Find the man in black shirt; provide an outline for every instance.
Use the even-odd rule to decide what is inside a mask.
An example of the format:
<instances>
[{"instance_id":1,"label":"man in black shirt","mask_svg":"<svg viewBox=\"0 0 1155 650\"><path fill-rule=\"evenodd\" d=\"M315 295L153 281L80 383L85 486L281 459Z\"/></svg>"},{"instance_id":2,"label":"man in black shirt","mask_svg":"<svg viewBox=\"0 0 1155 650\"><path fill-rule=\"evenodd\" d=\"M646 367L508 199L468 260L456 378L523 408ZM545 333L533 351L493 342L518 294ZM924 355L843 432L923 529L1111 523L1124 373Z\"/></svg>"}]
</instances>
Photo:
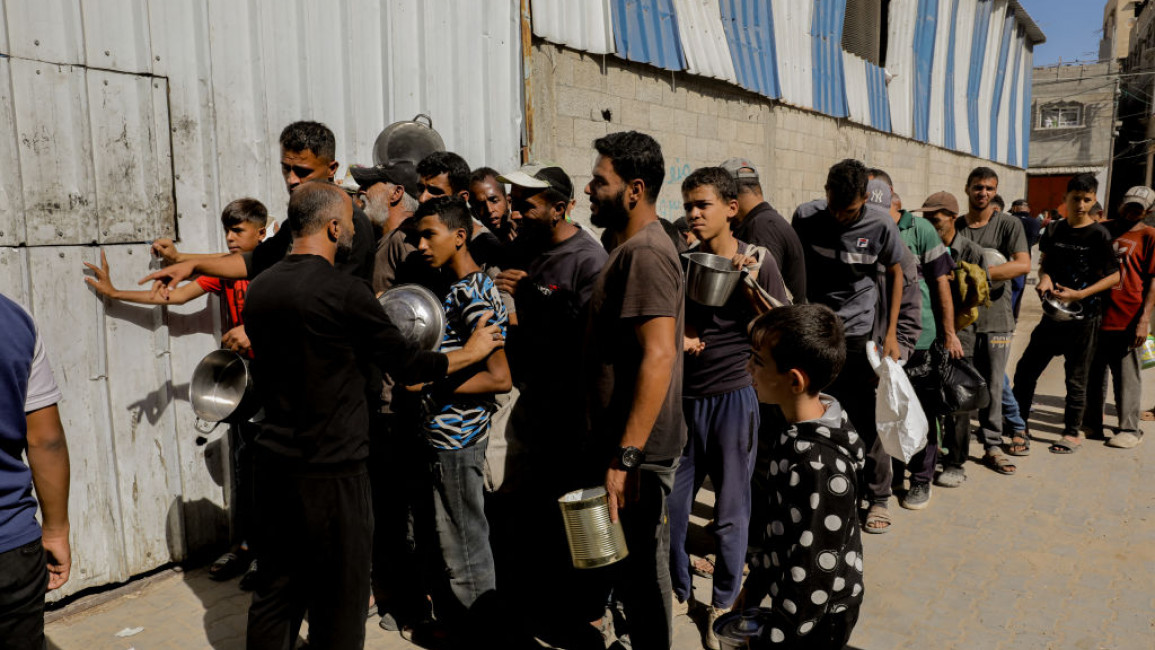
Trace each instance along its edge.
<instances>
[{"instance_id":1,"label":"man in black shirt","mask_svg":"<svg viewBox=\"0 0 1155 650\"><path fill-rule=\"evenodd\" d=\"M369 411L366 400L367 369L373 363L406 383L428 382L480 361L502 343L496 327L479 327L463 349L444 354L422 351L406 341L384 313L366 283L352 282L333 265L348 255L354 234L352 199L334 184L310 181L295 189L289 203L287 230L291 233L293 252L251 283L243 315L255 355L252 374L265 413L256 438L256 548L261 570L249 615L248 648L293 648L304 612L309 611L311 643L318 648L362 648L369 591L372 527L370 488L366 465L369 449Z\"/></svg>"},{"instance_id":2,"label":"man in black shirt","mask_svg":"<svg viewBox=\"0 0 1155 650\"><path fill-rule=\"evenodd\" d=\"M720 165L733 175L739 187L739 212L733 223L732 228L735 238L752 245L766 247L778 263L780 273L792 298L793 304L802 304L806 302L807 291L804 249L794 229L764 198L757 172L749 161L741 158L731 158Z\"/></svg>"}]
</instances>

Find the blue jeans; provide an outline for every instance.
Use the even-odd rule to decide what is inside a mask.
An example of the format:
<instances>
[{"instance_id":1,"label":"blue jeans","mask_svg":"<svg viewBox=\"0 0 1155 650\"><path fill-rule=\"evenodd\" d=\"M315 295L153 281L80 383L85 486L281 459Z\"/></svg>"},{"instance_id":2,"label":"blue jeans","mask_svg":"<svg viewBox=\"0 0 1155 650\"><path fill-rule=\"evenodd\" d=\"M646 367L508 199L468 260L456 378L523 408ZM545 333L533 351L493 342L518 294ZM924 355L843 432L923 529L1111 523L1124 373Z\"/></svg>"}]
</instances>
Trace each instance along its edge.
<instances>
[{"instance_id":1,"label":"blue jeans","mask_svg":"<svg viewBox=\"0 0 1155 650\"><path fill-rule=\"evenodd\" d=\"M489 539L489 526L484 509L484 483L483 472L488 438L467 448L456 450L431 449L430 478L432 486L433 518L445 568L449 594L455 602L439 603L438 616L465 614L484 595L496 589L494 561Z\"/></svg>"},{"instance_id":2,"label":"blue jeans","mask_svg":"<svg viewBox=\"0 0 1155 650\"><path fill-rule=\"evenodd\" d=\"M1010 426L1009 434L1025 431L1026 425L1019 409L1018 403L1014 396L1010 379L1004 372L1004 381L1002 395L1002 413L1005 423Z\"/></svg>"},{"instance_id":3,"label":"blue jeans","mask_svg":"<svg viewBox=\"0 0 1155 650\"><path fill-rule=\"evenodd\" d=\"M732 605L741 588L751 510L751 481L757 447L759 416L758 402L753 387L748 387L709 397L683 399L683 409L688 430L688 440L679 463L669 504L671 540L670 565L674 592L680 601L685 601L691 593L690 559L685 547L693 501L706 476L710 477L715 490L714 523L711 530L716 543L717 553L712 583L712 606L725 609Z\"/></svg>"}]
</instances>

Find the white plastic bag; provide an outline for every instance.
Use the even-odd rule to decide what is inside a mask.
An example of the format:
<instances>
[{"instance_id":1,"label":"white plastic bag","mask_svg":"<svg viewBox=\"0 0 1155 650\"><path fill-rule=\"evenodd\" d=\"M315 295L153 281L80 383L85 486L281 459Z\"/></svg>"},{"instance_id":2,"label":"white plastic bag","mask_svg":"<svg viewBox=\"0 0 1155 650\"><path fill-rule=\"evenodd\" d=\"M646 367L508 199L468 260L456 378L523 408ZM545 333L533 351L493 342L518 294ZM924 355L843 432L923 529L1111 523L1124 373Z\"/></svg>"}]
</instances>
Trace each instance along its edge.
<instances>
[{"instance_id":1,"label":"white plastic bag","mask_svg":"<svg viewBox=\"0 0 1155 650\"><path fill-rule=\"evenodd\" d=\"M880 380L876 396L876 415L877 431L885 450L889 455L906 463L910 461L911 457L927 445L929 424L914 391L913 387L902 366L896 361L888 357L882 357L877 346L871 341L867 347L867 357Z\"/></svg>"}]
</instances>

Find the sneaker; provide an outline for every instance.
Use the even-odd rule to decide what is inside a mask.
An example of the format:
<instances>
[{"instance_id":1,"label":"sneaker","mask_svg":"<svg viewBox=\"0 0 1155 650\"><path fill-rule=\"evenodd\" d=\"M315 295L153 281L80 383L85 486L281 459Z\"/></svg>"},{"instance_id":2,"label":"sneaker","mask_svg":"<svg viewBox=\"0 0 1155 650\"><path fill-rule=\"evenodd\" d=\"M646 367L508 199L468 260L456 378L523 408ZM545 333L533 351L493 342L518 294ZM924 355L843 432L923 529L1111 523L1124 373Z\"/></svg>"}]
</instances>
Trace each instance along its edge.
<instances>
[{"instance_id":1,"label":"sneaker","mask_svg":"<svg viewBox=\"0 0 1155 650\"><path fill-rule=\"evenodd\" d=\"M239 582L239 588L244 591L251 591L256 588L259 577L257 560L252 560L252 561Z\"/></svg>"},{"instance_id":2,"label":"sneaker","mask_svg":"<svg viewBox=\"0 0 1155 650\"><path fill-rule=\"evenodd\" d=\"M942 487L953 488L960 487L966 479L965 471L962 467L956 466L947 466L934 478L934 484Z\"/></svg>"},{"instance_id":3,"label":"sneaker","mask_svg":"<svg viewBox=\"0 0 1155 650\"><path fill-rule=\"evenodd\" d=\"M711 606L707 608L706 624L705 647L711 650L720 650L720 642L714 630L714 624L722 614L726 613L726 610Z\"/></svg>"},{"instance_id":4,"label":"sneaker","mask_svg":"<svg viewBox=\"0 0 1155 650\"><path fill-rule=\"evenodd\" d=\"M903 508L914 510L920 510L926 508L930 500L932 492L931 486L926 483L913 483L910 488L904 496L900 503Z\"/></svg>"}]
</instances>

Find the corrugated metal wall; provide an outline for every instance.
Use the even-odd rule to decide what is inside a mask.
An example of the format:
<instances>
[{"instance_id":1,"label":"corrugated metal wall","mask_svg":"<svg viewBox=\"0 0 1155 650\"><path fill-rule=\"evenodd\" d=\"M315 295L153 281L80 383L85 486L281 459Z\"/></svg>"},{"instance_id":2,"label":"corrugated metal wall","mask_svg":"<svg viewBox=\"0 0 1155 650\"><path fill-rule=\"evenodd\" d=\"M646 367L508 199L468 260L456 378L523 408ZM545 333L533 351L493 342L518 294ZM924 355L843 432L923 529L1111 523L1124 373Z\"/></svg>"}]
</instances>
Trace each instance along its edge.
<instances>
[{"instance_id":1,"label":"corrugated metal wall","mask_svg":"<svg viewBox=\"0 0 1155 650\"><path fill-rule=\"evenodd\" d=\"M737 84L738 79L722 22L721 9L718 0L674 0L674 5L679 18L677 22L681 41L685 51L687 72L700 76L715 78Z\"/></svg>"},{"instance_id":2,"label":"corrugated metal wall","mask_svg":"<svg viewBox=\"0 0 1155 650\"><path fill-rule=\"evenodd\" d=\"M1023 93L1015 90L1030 78L1030 70L1019 67L1021 49L1031 47L1031 38L1043 38L1031 20L1013 0L890 0L884 69L842 49L848 0L609 0L611 18L607 18L603 0L563 0L556 3L533 1L535 34L556 43L600 53L579 44L598 41L599 36L612 33L616 55L662 68L725 80L783 103L851 120L883 131L1007 163L1012 153L1021 161L1021 146L1010 147L1008 139L1022 137L1017 128L1023 108Z\"/></svg>"},{"instance_id":3,"label":"corrugated metal wall","mask_svg":"<svg viewBox=\"0 0 1155 650\"><path fill-rule=\"evenodd\" d=\"M228 523L223 514L224 450L218 443L199 447L187 398L187 381L197 361L216 346L217 307L205 301L161 309L99 301L82 281L82 261L98 262L102 242L117 286L130 289L149 270L148 241L176 230L184 251L224 250L218 214L227 201L243 196L259 197L279 218L288 199L279 170L278 136L284 125L301 118L323 121L337 133L339 161L370 163L373 138L390 122L427 112L449 145L473 164L507 168L518 164L522 116L520 26L517 2L479 4L470 0L187 0L41 0L0 0L0 139L0 162L8 170L0 179L0 289L31 310L38 321L65 398L60 404L73 462L71 506L74 561L72 580L55 597L118 581L186 556L189 551L220 540Z\"/></svg>"}]
</instances>

